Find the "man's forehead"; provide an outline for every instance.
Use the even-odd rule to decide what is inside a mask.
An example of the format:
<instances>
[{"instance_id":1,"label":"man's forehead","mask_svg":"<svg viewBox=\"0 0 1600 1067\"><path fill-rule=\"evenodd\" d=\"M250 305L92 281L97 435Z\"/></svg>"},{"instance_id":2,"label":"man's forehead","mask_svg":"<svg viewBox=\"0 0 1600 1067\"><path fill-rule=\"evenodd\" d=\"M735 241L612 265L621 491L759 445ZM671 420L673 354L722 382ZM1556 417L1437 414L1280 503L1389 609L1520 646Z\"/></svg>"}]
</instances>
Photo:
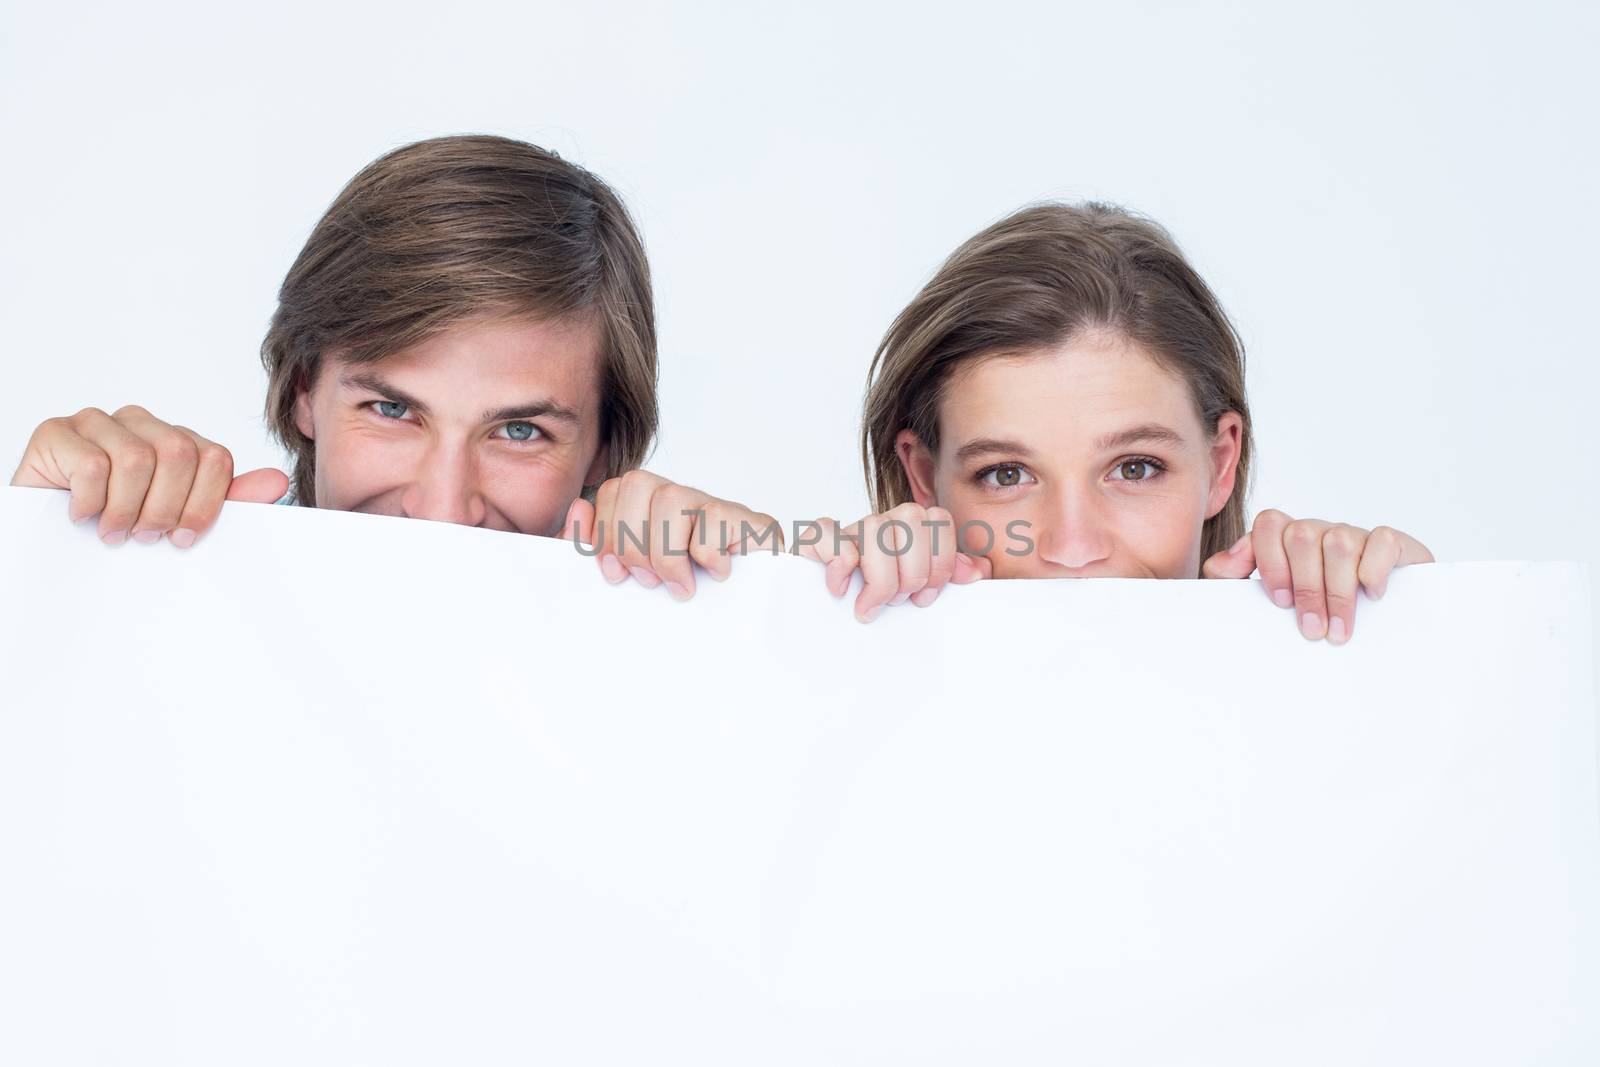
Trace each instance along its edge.
<instances>
[{"instance_id":1,"label":"man's forehead","mask_svg":"<svg viewBox=\"0 0 1600 1067\"><path fill-rule=\"evenodd\" d=\"M495 320L488 322L469 322L444 330L420 343L377 360L357 362L335 355L330 366L342 387L406 393L421 406L459 414L474 410L502 418L517 417L507 412L540 407L555 415L576 418L599 409L599 330L575 323Z\"/></svg>"}]
</instances>

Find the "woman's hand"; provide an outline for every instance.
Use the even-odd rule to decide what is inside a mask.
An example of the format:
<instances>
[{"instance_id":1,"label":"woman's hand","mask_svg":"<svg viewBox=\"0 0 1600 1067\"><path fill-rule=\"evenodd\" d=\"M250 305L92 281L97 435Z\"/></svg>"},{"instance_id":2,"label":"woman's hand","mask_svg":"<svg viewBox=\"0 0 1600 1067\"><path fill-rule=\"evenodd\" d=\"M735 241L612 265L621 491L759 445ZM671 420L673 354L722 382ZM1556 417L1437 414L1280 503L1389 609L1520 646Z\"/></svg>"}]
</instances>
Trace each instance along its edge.
<instances>
[{"instance_id":1,"label":"woman's hand","mask_svg":"<svg viewBox=\"0 0 1600 1067\"><path fill-rule=\"evenodd\" d=\"M1312 641L1326 636L1331 643L1342 644L1352 636L1358 584L1374 600L1382 596L1394 567L1435 561L1430 551L1412 536L1383 525L1371 530L1313 519L1292 519L1282 512L1270 508L1258 514L1252 529L1228 550L1206 559L1201 572L1208 578L1245 578L1259 568L1264 590L1279 607L1294 607L1302 634Z\"/></svg>"},{"instance_id":2,"label":"woman's hand","mask_svg":"<svg viewBox=\"0 0 1600 1067\"><path fill-rule=\"evenodd\" d=\"M926 508L909 501L885 513L871 515L843 529L833 519L823 518L807 526L805 537L798 534L794 553L825 564L825 586L837 597L845 595L853 573L860 568L865 582L855 601L854 614L860 622L871 622L885 606L911 602L922 608L932 603L948 583L963 584L991 576L989 560L957 550L955 525L950 512L940 507Z\"/></svg>"},{"instance_id":3,"label":"woman's hand","mask_svg":"<svg viewBox=\"0 0 1600 1067\"><path fill-rule=\"evenodd\" d=\"M187 549L213 524L225 499L272 504L288 490L288 477L281 471L268 467L234 477L231 452L184 427L166 424L138 406L126 406L109 415L98 408L86 408L72 416L47 420L35 430L10 485L70 490L69 517L77 523L99 514L98 534L105 543L116 546L131 536L139 542L154 542L166 534L173 545Z\"/></svg>"},{"instance_id":4,"label":"woman's hand","mask_svg":"<svg viewBox=\"0 0 1600 1067\"><path fill-rule=\"evenodd\" d=\"M695 579L692 562L699 564L720 581L730 576L732 556L765 549L775 554L783 550L782 530L774 518L692 488L680 485L643 470L633 470L600 485L593 505L581 497L570 506L562 535L593 547L603 575L614 584L631 575L648 589L664 583L674 599L686 600L694 595Z\"/></svg>"}]
</instances>

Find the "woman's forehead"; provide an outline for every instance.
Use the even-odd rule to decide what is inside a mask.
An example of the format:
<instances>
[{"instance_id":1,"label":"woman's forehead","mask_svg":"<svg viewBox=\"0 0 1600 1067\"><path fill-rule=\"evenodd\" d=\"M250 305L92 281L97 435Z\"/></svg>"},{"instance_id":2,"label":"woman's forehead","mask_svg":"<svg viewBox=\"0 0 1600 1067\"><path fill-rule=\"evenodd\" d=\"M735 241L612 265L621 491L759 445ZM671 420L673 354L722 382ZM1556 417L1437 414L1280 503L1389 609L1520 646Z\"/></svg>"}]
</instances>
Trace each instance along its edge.
<instances>
[{"instance_id":1,"label":"woman's forehead","mask_svg":"<svg viewBox=\"0 0 1600 1067\"><path fill-rule=\"evenodd\" d=\"M942 437L979 427L1008 426L1014 434L1032 429L1052 435L1095 437L1129 424L1155 421L1180 424L1185 433L1199 425L1186 383L1137 346L1125 342L1100 340L1067 343L1050 349L981 357L961 368L945 390L940 413Z\"/></svg>"}]
</instances>

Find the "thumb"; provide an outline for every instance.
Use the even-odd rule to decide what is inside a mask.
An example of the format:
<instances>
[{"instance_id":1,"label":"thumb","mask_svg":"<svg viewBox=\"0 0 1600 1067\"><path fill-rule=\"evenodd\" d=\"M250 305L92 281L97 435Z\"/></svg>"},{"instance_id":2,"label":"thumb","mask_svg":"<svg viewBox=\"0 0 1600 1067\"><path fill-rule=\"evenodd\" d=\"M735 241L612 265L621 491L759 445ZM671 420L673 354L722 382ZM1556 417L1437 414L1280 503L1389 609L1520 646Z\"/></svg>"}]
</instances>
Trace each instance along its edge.
<instances>
[{"instance_id":1,"label":"thumb","mask_svg":"<svg viewBox=\"0 0 1600 1067\"><path fill-rule=\"evenodd\" d=\"M562 539L571 540L591 547L594 542L595 505L580 496L570 506L564 523L558 535Z\"/></svg>"},{"instance_id":2,"label":"thumb","mask_svg":"<svg viewBox=\"0 0 1600 1067\"><path fill-rule=\"evenodd\" d=\"M1248 531L1243 537L1227 550L1215 554L1205 561L1202 567L1202 575L1206 578L1225 578L1242 579L1247 578L1255 570L1256 562L1252 537Z\"/></svg>"},{"instance_id":3,"label":"thumb","mask_svg":"<svg viewBox=\"0 0 1600 1067\"><path fill-rule=\"evenodd\" d=\"M992 563L987 557L973 555L959 551L955 556L955 566L951 581L955 584L965 584L975 581L992 578Z\"/></svg>"},{"instance_id":4,"label":"thumb","mask_svg":"<svg viewBox=\"0 0 1600 1067\"><path fill-rule=\"evenodd\" d=\"M232 480L225 500L271 504L282 498L289 489L289 479L283 471L273 468L261 468L237 476Z\"/></svg>"}]
</instances>

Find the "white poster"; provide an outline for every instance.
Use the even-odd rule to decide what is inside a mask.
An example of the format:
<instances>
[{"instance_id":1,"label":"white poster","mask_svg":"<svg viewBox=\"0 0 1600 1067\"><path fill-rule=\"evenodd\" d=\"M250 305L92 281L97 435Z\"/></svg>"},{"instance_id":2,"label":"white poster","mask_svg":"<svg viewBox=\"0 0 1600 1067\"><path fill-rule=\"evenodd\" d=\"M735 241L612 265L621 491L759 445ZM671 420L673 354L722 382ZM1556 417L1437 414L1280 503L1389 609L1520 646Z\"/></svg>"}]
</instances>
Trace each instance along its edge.
<instances>
[{"instance_id":1,"label":"white poster","mask_svg":"<svg viewBox=\"0 0 1600 1067\"><path fill-rule=\"evenodd\" d=\"M792 557L744 559L685 604L632 583L612 588L569 543L418 521L233 503L198 547L106 545L67 522L65 493L2 489L0 514L0 1063L13 1064L1494 1064L1600 1063L1600 812L1586 572L1574 563L1435 564L1397 571L1383 601L1361 600L1351 643L1308 642L1252 581L996 581L949 588L931 608L894 607L868 627L825 591L818 565Z\"/></svg>"}]
</instances>

